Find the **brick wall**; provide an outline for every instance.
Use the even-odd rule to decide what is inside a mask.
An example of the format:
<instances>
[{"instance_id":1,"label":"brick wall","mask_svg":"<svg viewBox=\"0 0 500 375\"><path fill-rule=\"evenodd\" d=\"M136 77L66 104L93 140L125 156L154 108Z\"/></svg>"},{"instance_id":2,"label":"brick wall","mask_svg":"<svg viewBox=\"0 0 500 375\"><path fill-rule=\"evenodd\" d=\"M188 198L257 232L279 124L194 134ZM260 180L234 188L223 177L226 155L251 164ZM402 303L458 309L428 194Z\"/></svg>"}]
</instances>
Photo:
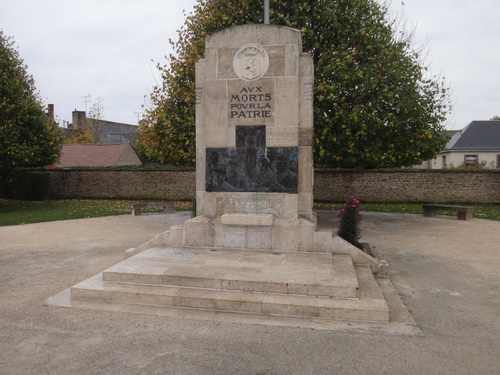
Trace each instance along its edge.
<instances>
[{"instance_id":1,"label":"brick wall","mask_svg":"<svg viewBox=\"0 0 500 375\"><path fill-rule=\"evenodd\" d=\"M362 171L352 170L323 171L317 170L314 177L314 201L342 202L348 195L353 195L364 202L418 202L441 203L445 202L466 203L500 203L500 171L476 171L472 172L427 170ZM126 171L98 170L52 170L50 197L55 198L98 198L170 200L189 200L195 198L195 171L148 171L144 170Z\"/></svg>"}]
</instances>

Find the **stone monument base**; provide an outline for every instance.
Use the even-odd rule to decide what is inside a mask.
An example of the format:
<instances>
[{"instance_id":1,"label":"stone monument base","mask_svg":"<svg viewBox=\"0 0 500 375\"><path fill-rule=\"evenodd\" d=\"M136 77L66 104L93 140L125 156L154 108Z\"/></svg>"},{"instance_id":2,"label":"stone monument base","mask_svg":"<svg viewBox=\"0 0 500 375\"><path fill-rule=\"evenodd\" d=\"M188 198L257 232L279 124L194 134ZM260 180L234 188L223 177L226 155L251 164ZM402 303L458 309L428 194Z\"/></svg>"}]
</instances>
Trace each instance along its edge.
<instances>
[{"instance_id":1,"label":"stone monument base","mask_svg":"<svg viewBox=\"0 0 500 375\"><path fill-rule=\"evenodd\" d=\"M127 259L93 277L70 288L71 304L79 306L113 303L134 305L199 309L215 311L301 317L313 317L321 319L389 323L389 308L368 266L354 266L350 256L327 253L275 252L255 250L178 247L151 248Z\"/></svg>"},{"instance_id":2,"label":"stone monument base","mask_svg":"<svg viewBox=\"0 0 500 375\"><path fill-rule=\"evenodd\" d=\"M137 249L127 251L128 258L97 275L70 288L70 302L72 306L101 308L103 304L129 304L140 307L155 306L159 308L183 308L275 316L311 317L339 321L351 321L389 323L389 308L373 276L372 267L376 269L379 265L378 261L329 232L315 231L315 222L303 218L293 219L278 219L270 214L245 214L237 213L212 218L199 216L178 225Z\"/></svg>"},{"instance_id":3,"label":"stone monument base","mask_svg":"<svg viewBox=\"0 0 500 375\"><path fill-rule=\"evenodd\" d=\"M307 251L293 251L244 247L243 243L248 244L250 236L259 236L253 229L268 229L271 218L265 215L249 216L230 215L215 222L210 218L196 217L167 231L137 248L127 250L127 259L51 298L46 302L51 305L203 319L326 329L349 328L355 326L359 328L392 333L413 334L419 332L388 278L375 277L373 273L381 267L378 261L328 231L313 231L314 243ZM231 243L242 247L193 246L179 243L213 239L214 228L221 232L220 241L224 240L224 231L228 230L234 237L233 225L246 232L246 239L240 242L228 238ZM229 229L223 222L230 218ZM250 243L256 244L259 239L253 238ZM196 230L187 229L192 224Z\"/></svg>"},{"instance_id":4,"label":"stone monument base","mask_svg":"<svg viewBox=\"0 0 500 375\"><path fill-rule=\"evenodd\" d=\"M317 230L316 217L310 220L303 217L291 218L277 218L270 214L233 213L214 217L198 216L186 221L181 225L177 225L136 249L130 249L126 255L131 256L156 246L205 247L227 249L242 249L276 251L315 253L330 253L350 255L354 264L370 266L374 273L378 273L384 265L376 259L342 239L328 230Z\"/></svg>"}]
</instances>

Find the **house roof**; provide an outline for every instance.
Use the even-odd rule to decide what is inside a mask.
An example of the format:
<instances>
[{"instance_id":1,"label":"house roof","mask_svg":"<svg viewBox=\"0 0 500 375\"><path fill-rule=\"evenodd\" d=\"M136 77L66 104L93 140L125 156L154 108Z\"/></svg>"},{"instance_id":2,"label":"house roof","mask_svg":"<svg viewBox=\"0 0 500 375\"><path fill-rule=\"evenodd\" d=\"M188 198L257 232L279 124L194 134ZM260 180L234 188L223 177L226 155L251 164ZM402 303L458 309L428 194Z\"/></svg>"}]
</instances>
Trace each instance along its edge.
<instances>
[{"instance_id":1,"label":"house roof","mask_svg":"<svg viewBox=\"0 0 500 375\"><path fill-rule=\"evenodd\" d=\"M133 142L137 140L139 132L139 128L137 125L133 125L120 123L104 120L93 120L99 122L100 126L97 127L98 137L101 141L108 144L119 143L124 143Z\"/></svg>"},{"instance_id":2,"label":"house roof","mask_svg":"<svg viewBox=\"0 0 500 375\"><path fill-rule=\"evenodd\" d=\"M473 151L493 151L500 150L500 120L490 120L488 121L473 121L463 129L453 135L447 145L447 149L451 151L458 151L462 150Z\"/></svg>"},{"instance_id":3,"label":"house roof","mask_svg":"<svg viewBox=\"0 0 500 375\"><path fill-rule=\"evenodd\" d=\"M84 167L116 166L129 146L131 148L130 144L125 143L123 144L69 144L63 145L61 157L59 161L50 167L55 168Z\"/></svg>"}]
</instances>

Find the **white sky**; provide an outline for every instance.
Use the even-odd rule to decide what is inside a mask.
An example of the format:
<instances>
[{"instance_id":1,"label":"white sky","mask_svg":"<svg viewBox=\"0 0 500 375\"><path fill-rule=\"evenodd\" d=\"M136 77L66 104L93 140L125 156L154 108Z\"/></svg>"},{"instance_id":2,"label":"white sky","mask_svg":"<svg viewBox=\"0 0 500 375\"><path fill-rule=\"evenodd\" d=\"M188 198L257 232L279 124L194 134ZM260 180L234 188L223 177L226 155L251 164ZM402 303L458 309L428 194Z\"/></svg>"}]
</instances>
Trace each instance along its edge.
<instances>
[{"instance_id":1,"label":"white sky","mask_svg":"<svg viewBox=\"0 0 500 375\"><path fill-rule=\"evenodd\" d=\"M0 27L6 35L13 37L45 103L53 103L58 120L70 121L73 109L86 110L85 96L90 95L93 102L103 98L104 116L107 120L135 124L144 102L159 76L155 62L162 61L170 52L169 38L176 39L177 31L184 23L183 9L190 13L196 0L0 0ZM424 43L428 52L427 62L433 74L443 75L452 90L453 112L447 124L448 129L461 129L473 120L486 120L500 113L500 23L497 18L500 13L500 0L394 0L391 9L402 17L407 25L416 28L416 44Z\"/></svg>"}]
</instances>

